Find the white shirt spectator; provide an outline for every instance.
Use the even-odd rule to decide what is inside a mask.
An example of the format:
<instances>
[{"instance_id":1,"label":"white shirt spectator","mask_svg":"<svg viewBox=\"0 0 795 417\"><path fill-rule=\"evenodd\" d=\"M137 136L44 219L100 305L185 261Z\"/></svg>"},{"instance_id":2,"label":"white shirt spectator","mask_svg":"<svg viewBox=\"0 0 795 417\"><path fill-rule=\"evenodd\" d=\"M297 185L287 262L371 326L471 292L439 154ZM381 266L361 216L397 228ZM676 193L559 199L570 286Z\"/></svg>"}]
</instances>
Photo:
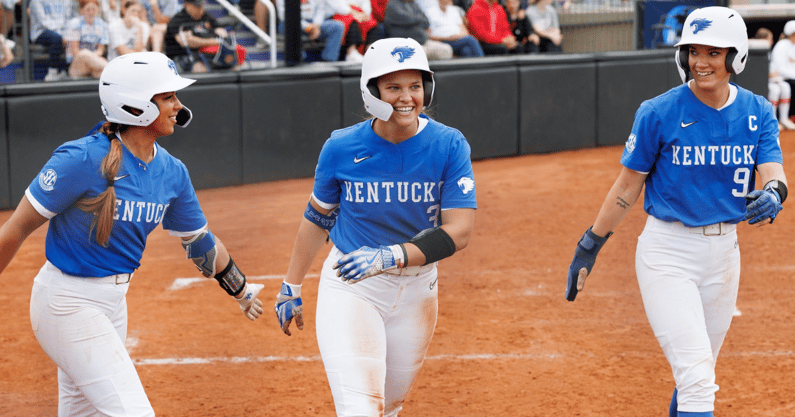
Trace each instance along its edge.
<instances>
[{"instance_id":1,"label":"white shirt spectator","mask_svg":"<svg viewBox=\"0 0 795 417\"><path fill-rule=\"evenodd\" d=\"M108 45L109 41L109 30L106 22L98 17L94 19L94 25L89 25L81 15L70 20L67 24L65 33L63 37L64 41L80 41L80 49L87 49L92 51L96 50L98 45ZM73 58L71 50L66 47L66 62L70 63Z\"/></svg>"},{"instance_id":2,"label":"white shirt spectator","mask_svg":"<svg viewBox=\"0 0 795 417\"><path fill-rule=\"evenodd\" d=\"M461 33L461 26L464 25L463 17L465 13L460 7L453 5L448 5L444 11L439 7L429 9L428 14L431 36L442 38L447 38Z\"/></svg>"},{"instance_id":3,"label":"white shirt spectator","mask_svg":"<svg viewBox=\"0 0 795 417\"><path fill-rule=\"evenodd\" d=\"M133 48L141 30L141 26L133 24L129 27L127 27L123 19L117 19L109 24L109 34L110 39L108 53L108 62L118 56L119 56L118 47L124 45L132 49ZM147 39L148 35L148 32L140 35L142 39Z\"/></svg>"}]
</instances>

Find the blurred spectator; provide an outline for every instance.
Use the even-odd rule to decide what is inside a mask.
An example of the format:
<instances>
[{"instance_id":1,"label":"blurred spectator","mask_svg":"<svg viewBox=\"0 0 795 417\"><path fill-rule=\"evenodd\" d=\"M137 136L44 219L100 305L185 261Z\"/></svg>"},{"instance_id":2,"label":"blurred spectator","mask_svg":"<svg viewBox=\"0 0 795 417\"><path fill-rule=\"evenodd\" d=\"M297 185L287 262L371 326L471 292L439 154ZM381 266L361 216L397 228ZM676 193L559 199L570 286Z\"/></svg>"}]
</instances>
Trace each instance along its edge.
<instances>
[{"instance_id":1,"label":"blurred spectator","mask_svg":"<svg viewBox=\"0 0 795 417\"><path fill-rule=\"evenodd\" d=\"M774 65L776 70L790 86L791 90L795 90L795 20L791 20L785 23L783 31L783 37L774 46L771 53L771 65ZM791 107L789 116L792 116L792 107Z\"/></svg>"},{"instance_id":2,"label":"blurred spectator","mask_svg":"<svg viewBox=\"0 0 795 417\"><path fill-rule=\"evenodd\" d=\"M89 77L98 78L107 63L104 57L109 40L108 26L99 16L100 9L98 0L79 0L79 7L80 15L67 22L64 38L66 45L66 60L69 65L68 73L71 78L78 78Z\"/></svg>"},{"instance_id":3,"label":"blurred spectator","mask_svg":"<svg viewBox=\"0 0 795 417\"><path fill-rule=\"evenodd\" d=\"M100 16L106 23L110 24L116 20L120 19L120 13L119 0L100 0Z\"/></svg>"},{"instance_id":4,"label":"blurred spectator","mask_svg":"<svg viewBox=\"0 0 795 417\"><path fill-rule=\"evenodd\" d=\"M768 98L776 111L778 118L780 127L789 130L795 130L795 124L789 119L789 115L791 99L791 88L778 71L774 62L770 59L768 86ZM753 38L749 43L760 40L762 44L769 49L773 48L774 38L772 32L766 28L759 28Z\"/></svg>"},{"instance_id":5,"label":"blurred spectator","mask_svg":"<svg viewBox=\"0 0 795 417\"><path fill-rule=\"evenodd\" d=\"M488 55L495 55L506 54L511 50L516 49L519 45L510 28L506 12L497 0L475 0L466 15L470 30L473 36L478 39L485 54Z\"/></svg>"},{"instance_id":6,"label":"blurred spectator","mask_svg":"<svg viewBox=\"0 0 795 417\"><path fill-rule=\"evenodd\" d=\"M538 52L540 42L540 38L534 31L526 14L525 9L520 7L520 0L505 0L505 9L508 19L510 28L514 36L518 43L517 47L510 52L517 53L534 53Z\"/></svg>"},{"instance_id":7,"label":"blurred spectator","mask_svg":"<svg viewBox=\"0 0 795 417\"><path fill-rule=\"evenodd\" d=\"M269 10L263 3L263 1L271 2L271 0L240 0L238 4L239 4L241 12L248 15L253 13L257 27L266 33L268 33L269 17ZM264 41L258 37L256 42L255 47L261 49L267 48L268 45Z\"/></svg>"},{"instance_id":8,"label":"blurred spectator","mask_svg":"<svg viewBox=\"0 0 795 417\"><path fill-rule=\"evenodd\" d=\"M557 11L552 5L552 0L535 0L535 3L531 3L527 9L527 15L536 34L540 37L539 52L563 52L562 43L563 38L561 33Z\"/></svg>"},{"instance_id":9,"label":"blurred spectator","mask_svg":"<svg viewBox=\"0 0 795 417\"><path fill-rule=\"evenodd\" d=\"M15 35L12 31L13 27L16 17L17 9L21 8L21 0L1 0L0 3L2 6L2 10L3 14L2 19L2 26L0 29L0 33L4 36L12 37Z\"/></svg>"},{"instance_id":10,"label":"blurred spectator","mask_svg":"<svg viewBox=\"0 0 795 417\"><path fill-rule=\"evenodd\" d=\"M43 46L47 49L49 54L48 71L44 78L45 81L57 81L68 77L66 63L62 56L64 52L64 41L63 36L67 21L74 15L71 0L30 0L29 6L30 16L30 41Z\"/></svg>"},{"instance_id":11,"label":"blurred spectator","mask_svg":"<svg viewBox=\"0 0 795 417\"><path fill-rule=\"evenodd\" d=\"M149 32L148 24L140 18L143 7L138 0L122 0L124 2L121 8L121 18L109 23L109 32L110 38L108 56L108 62L118 56L133 52L140 52L146 50L145 45L145 41Z\"/></svg>"},{"instance_id":12,"label":"blurred spectator","mask_svg":"<svg viewBox=\"0 0 795 417\"><path fill-rule=\"evenodd\" d=\"M4 35L0 34L0 68L3 68L9 65L13 61L14 57L11 46L13 43L13 41L8 40Z\"/></svg>"},{"instance_id":13,"label":"blurred spectator","mask_svg":"<svg viewBox=\"0 0 795 417\"><path fill-rule=\"evenodd\" d=\"M371 14L379 24L384 22L384 17L386 6L389 0L370 0L371 8Z\"/></svg>"},{"instance_id":14,"label":"blurred spectator","mask_svg":"<svg viewBox=\"0 0 795 417\"><path fill-rule=\"evenodd\" d=\"M147 43L150 51L163 52L164 41L168 23L173 16L180 11L179 0L142 0L142 4L146 10L147 16L147 20L151 28L149 41Z\"/></svg>"},{"instance_id":15,"label":"blurred spectator","mask_svg":"<svg viewBox=\"0 0 795 417\"><path fill-rule=\"evenodd\" d=\"M324 41L325 45L321 53L321 59L324 61L338 61L343 38L345 34L345 27L343 23L326 16L326 4L325 0L301 0L301 28L304 36L312 40ZM284 0L277 0L277 11L280 22L279 25L279 32L284 33Z\"/></svg>"},{"instance_id":16,"label":"blurred spectator","mask_svg":"<svg viewBox=\"0 0 795 417\"><path fill-rule=\"evenodd\" d=\"M333 18L342 22L346 28L346 35L344 39L341 54L341 58L344 54L347 62L361 62L367 46L384 37L383 29L378 26L378 23L372 15L370 0L329 0L330 3L337 5L332 8L337 12Z\"/></svg>"},{"instance_id":17,"label":"blurred spectator","mask_svg":"<svg viewBox=\"0 0 795 417\"><path fill-rule=\"evenodd\" d=\"M412 38L422 45L428 59L432 60L437 59L449 59L453 57L453 48L449 45L445 43L429 39L429 30L430 24L429 19L414 0L390 0L387 4L385 13L384 22L387 36L394 37Z\"/></svg>"},{"instance_id":18,"label":"blurred spectator","mask_svg":"<svg viewBox=\"0 0 795 417\"><path fill-rule=\"evenodd\" d=\"M470 35L463 20L464 15L464 11L457 6L453 5L452 0L438 0L439 7L433 9L429 9L428 17L430 22L430 39L443 42L449 44L453 49L454 55L461 57L483 57L484 53L477 39Z\"/></svg>"},{"instance_id":19,"label":"blurred spectator","mask_svg":"<svg viewBox=\"0 0 795 417\"><path fill-rule=\"evenodd\" d=\"M199 50L205 47L218 46L221 38L228 36L226 30L218 24L216 19L205 11L204 0L184 0L183 9L173 16L168 23L165 38L165 48L167 56L175 61L181 72L207 72L211 69Z\"/></svg>"}]
</instances>

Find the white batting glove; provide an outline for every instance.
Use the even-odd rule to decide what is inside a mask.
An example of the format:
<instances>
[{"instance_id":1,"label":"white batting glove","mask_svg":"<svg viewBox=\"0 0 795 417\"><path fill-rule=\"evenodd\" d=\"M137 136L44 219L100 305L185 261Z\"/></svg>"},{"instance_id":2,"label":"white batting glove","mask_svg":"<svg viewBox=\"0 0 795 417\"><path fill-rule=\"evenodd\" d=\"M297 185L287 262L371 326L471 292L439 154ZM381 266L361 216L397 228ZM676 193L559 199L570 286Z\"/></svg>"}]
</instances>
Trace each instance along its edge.
<instances>
[{"instance_id":1,"label":"white batting glove","mask_svg":"<svg viewBox=\"0 0 795 417\"><path fill-rule=\"evenodd\" d=\"M283 281L280 291L277 295L277 300L274 307L275 312L281 328L286 335L292 336L289 328L292 321L295 320L296 326L299 330L303 330L303 311L301 295L301 285L294 285Z\"/></svg>"},{"instance_id":2,"label":"white batting glove","mask_svg":"<svg viewBox=\"0 0 795 417\"><path fill-rule=\"evenodd\" d=\"M263 312L262 303L257 297L258 293L264 288L264 284L253 284L247 283L245 289L238 295L241 297L234 297L239 304L241 310L246 317L253 321L257 319Z\"/></svg>"},{"instance_id":3,"label":"white batting glove","mask_svg":"<svg viewBox=\"0 0 795 417\"><path fill-rule=\"evenodd\" d=\"M337 276L347 283L355 283L372 276L380 274L386 271L403 267L405 262L404 249L399 245L393 245L391 246L380 246L379 248L363 247L340 258L333 268L337 270Z\"/></svg>"}]
</instances>

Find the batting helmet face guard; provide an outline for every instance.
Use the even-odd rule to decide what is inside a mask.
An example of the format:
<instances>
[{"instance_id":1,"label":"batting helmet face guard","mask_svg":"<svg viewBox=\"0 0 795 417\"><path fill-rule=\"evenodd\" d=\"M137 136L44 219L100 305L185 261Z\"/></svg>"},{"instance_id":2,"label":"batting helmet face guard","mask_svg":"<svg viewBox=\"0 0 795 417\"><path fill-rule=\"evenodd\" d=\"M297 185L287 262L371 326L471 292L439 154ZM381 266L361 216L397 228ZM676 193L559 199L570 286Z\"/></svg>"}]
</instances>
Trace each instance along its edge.
<instances>
[{"instance_id":1,"label":"batting helmet face guard","mask_svg":"<svg viewBox=\"0 0 795 417\"><path fill-rule=\"evenodd\" d=\"M365 53L362 65L362 73L360 81L360 86L365 108L369 113L381 120L388 121L392 115L393 109L391 105L381 100L379 91L376 84L379 77L394 72L405 70L418 70L422 73L424 93L424 106L429 106L432 100L435 83L433 79L433 73L429 68L427 57L421 45L416 41L410 38L388 38L374 42Z\"/></svg>"},{"instance_id":2,"label":"batting helmet face guard","mask_svg":"<svg viewBox=\"0 0 795 417\"><path fill-rule=\"evenodd\" d=\"M689 59L689 45L697 44L729 49L726 60L726 69L731 73L738 74L742 72L747 62L748 54L748 38L746 25L739 13L732 9L724 7L715 6L697 9L690 13L685 21L680 41L676 44L678 48L675 59L682 81L686 82L690 74Z\"/></svg>"},{"instance_id":3,"label":"batting helmet face guard","mask_svg":"<svg viewBox=\"0 0 795 417\"><path fill-rule=\"evenodd\" d=\"M159 108L151 99L157 94L181 90L196 81L179 76L175 63L163 54L158 52L137 52L119 56L108 63L101 74L99 82L99 93L103 111L108 121L126 125L147 126L153 122L159 115ZM188 107L183 107L177 117L177 125L184 127L191 121L192 115ZM141 114L135 114L132 109L140 110Z\"/></svg>"}]
</instances>

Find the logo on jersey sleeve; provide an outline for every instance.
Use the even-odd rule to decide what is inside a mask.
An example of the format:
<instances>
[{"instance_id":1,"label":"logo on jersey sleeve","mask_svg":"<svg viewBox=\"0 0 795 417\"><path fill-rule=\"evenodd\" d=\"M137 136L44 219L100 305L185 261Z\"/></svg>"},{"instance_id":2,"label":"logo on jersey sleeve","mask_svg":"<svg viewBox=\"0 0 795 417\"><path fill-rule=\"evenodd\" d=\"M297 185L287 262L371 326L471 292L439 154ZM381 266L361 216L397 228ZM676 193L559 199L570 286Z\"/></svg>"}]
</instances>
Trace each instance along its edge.
<instances>
[{"instance_id":1,"label":"logo on jersey sleeve","mask_svg":"<svg viewBox=\"0 0 795 417\"><path fill-rule=\"evenodd\" d=\"M632 153L635 149L636 145L636 135L634 134L630 134L625 144L625 147L628 153Z\"/></svg>"},{"instance_id":2,"label":"logo on jersey sleeve","mask_svg":"<svg viewBox=\"0 0 795 417\"><path fill-rule=\"evenodd\" d=\"M462 191L465 195L469 193L470 191L474 190L475 184L474 180L472 178L468 177L463 177L458 180L457 184Z\"/></svg>"},{"instance_id":3,"label":"logo on jersey sleeve","mask_svg":"<svg viewBox=\"0 0 795 417\"><path fill-rule=\"evenodd\" d=\"M49 169L40 173L38 178L38 182L43 191L52 191L56 182L57 178L57 173L53 169Z\"/></svg>"},{"instance_id":4,"label":"logo on jersey sleeve","mask_svg":"<svg viewBox=\"0 0 795 417\"><path fill-rule=\"evenodd\" d=\"M696 19L691 22L690 26L693 30L693 34L695 35L696 34L700 31L706 29L710 27L712 23L712 21L704 18L698 18L700 19Z\"/></svg>"}]
</instances>

